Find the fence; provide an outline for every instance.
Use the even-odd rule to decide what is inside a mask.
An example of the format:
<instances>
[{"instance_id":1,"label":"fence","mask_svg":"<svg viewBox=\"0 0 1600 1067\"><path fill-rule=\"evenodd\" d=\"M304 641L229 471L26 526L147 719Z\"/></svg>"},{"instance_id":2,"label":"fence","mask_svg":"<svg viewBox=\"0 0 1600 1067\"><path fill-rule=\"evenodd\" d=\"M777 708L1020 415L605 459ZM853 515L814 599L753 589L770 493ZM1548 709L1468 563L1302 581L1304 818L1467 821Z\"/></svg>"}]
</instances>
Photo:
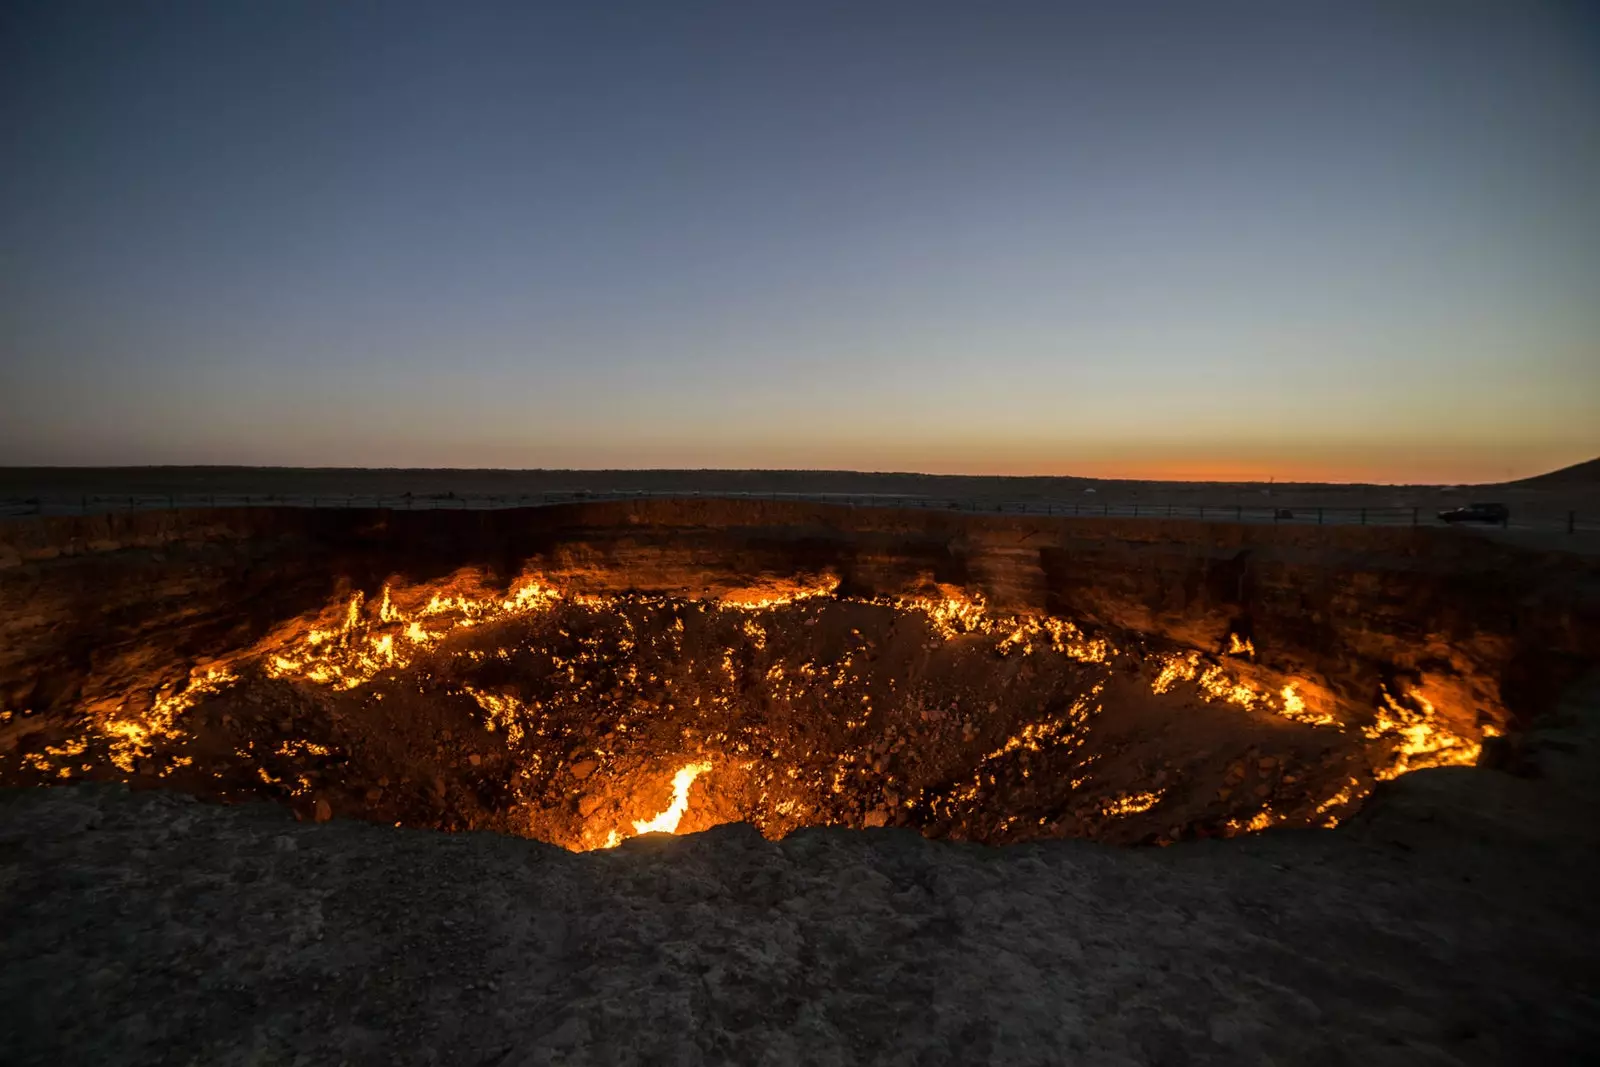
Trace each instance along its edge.
<instances>
[{"instance_id":1,"label":"fence","mask_svg":"<svg viewBox=\"0 0 1600 1067\"><path fill-rule=\"evenodd\" d=\"M402 510L519 508L588 502L651 499L712 499L793 501L865 507L910 508L997 514L1135 518L1177 518L1222 522L1327 525L1445 525L1433 512L1418 506L1332 506L1098 502L1078 500L1005 500L894 495L762 492L632 491L579 491L514 494L349 494L229 494L213 493L44 495L39 497L0 499L0 516L103 514L122 511L215 507L389 508ZM1574 510L1561 514L1510 517L1509 528L1568 532L1600 532L1600 517L1580 517Z\"/></svg>"}]
</instances>

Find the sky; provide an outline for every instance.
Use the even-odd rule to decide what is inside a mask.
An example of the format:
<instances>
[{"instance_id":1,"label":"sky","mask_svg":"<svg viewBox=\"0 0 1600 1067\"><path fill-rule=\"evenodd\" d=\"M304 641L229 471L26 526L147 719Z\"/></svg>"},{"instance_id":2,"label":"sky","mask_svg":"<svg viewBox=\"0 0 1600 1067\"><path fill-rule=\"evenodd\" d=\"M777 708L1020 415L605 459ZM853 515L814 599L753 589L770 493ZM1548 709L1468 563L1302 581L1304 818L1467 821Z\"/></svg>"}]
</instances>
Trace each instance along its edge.
<instances>
[{"instance_id":1,"label":"sky","mask_svg":"<svg viewBox=\"0 0 1600 1067\"><path fill-rule=\"evenodd\" d=\"M1457 0L1370 3L744 2L495 3L7 1L0 21L0 465L221 464L547 468L811 468L1205 479L1455 482L1515 478L1600 455L1600 20L1594 6Z\"/></svg>"}]
</instances>

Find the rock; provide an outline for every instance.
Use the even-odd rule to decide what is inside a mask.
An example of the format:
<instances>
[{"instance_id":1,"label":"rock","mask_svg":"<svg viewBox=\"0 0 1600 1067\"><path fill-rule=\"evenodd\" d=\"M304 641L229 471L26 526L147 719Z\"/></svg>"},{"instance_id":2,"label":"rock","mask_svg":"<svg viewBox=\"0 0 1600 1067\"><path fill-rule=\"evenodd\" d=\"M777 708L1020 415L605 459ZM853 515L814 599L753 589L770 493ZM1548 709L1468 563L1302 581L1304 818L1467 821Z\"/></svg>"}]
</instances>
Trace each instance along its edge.
<instances>
[{"instance_id":1,"label":"rock","mask_svg":"<svg viewBox=\"0 0 1600 1067\"><path fill-rule=\"evenodd\" d=\"M447 791L447 785L445 779L441 776L435 775L432 781L433 792L437 798L442 800L445 796Z\"/></svg>"},{"instance_id":2,"label":"rock","mask_svg":"<svg viewBox=\"0 0 1600 1067\"><path fill-rule=\"evenodd\" d=\"M592 794L582 794L577 799L577 810L579 815L586 818L594 813L603 801L599 796Z\"/></svg>"},{"instance_id":3,"label":"rock","mask_svg":"<svg viewBox=\"0 0 1600 1067\"><path fill-rule=\"evenodd\" d=\"M888 812L884 809L880 807L867 812L863 821L865 826L870 827L882 827L888 822Z\"/></svg>"},{"instance_id":4,"label":"rock","mask_svg":"<svg viewBox=\"0 0 1600 1067\"><path fill-rule=\"evenodd\" d=\"M476 767L480 766L483 758L477 753L471 753L468 757L468 762L471 766Z\"/></svg>"},{"instance_id":5,"label":"rock","mask_svg":"<svg viewBox=\"0 0 1600 1067\"><path fill-rule=\"evenodd\" d=\"M370 804L378 803L382 798L384 794L384 789L378 786L369 787L365 792L365 799Z\"/></svg>"},{"instance_id":6,"label":"rock","mask_svg":"<svg viewBox=\"0 0 1600 1067\"><path fill-rule=\"evenodd\" d=\"M586 758L571 765L571 774L578 780L584 780L598 768L599 764L598 760L591 758Z\"/></svg>"},{"instance_id":7,"label":"rock","mask_svg":"<svg viewBox=\"0 0 1600 1067\"><path fill-rule=\"evenodd\" d=\"M330 804L326 798L319 797L315 800L314 807L314 817L316 822L320 823L330 821L334 815Z\"/></svg>"}]
</instances>

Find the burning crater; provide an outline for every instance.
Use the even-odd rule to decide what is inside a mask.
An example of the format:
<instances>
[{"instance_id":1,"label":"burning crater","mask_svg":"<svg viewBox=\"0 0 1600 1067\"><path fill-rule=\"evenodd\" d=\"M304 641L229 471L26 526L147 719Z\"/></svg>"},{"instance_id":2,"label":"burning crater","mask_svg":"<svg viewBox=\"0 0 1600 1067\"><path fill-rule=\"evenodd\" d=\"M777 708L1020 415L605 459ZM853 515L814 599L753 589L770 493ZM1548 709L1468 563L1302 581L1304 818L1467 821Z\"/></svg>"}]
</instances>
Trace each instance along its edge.
<instances>
[{"instance_id":1,"label":"burning crater","mask_svg":"<svg viewBox=\"0 0 1600 1067\"><path fill-rule=\"evenodd\" d=\"M1472 763L1514 717L1469 657L1440 650L1451 638L1415 620L1385 647L1371 625L1320 661L1293 646L1294 631L1266 610L1269 587L1231 552L1179 559L1191 575L1176 611L1129 624L1141 599L1128 575L1163 576L1146 542L1097 576L1116 599L1075 599L1060 562L1089 523L917 517L932 529L850 529L797 521L734 525L699 512L595 506L473 517L493 529L443 528L459 516L354 513L332 532L327 514L201 515L106 532L95 546L82 530L30 531L3 577L6 600L33 610L12 615L3 776L12 785L111 777L231 802L268 797L308 819L355 817L413 827L498 829L588 851L648 832L686 832L746 820L774 839L806 825L907 826L929 836L1000 844L1053 836L1149 844L1283 827L1329 827L1348 816L1378 781L1418 768ZM99 634L75 643L62 627L85 626L86 584L101 591ZM994 605L1043 580L1048 605ZM1329 613L1346 591L1335 582L1301 613ZM1507 661L1507 649L1492 633L1481 647ZM1170 606L1173 586L1159 580L1154 594ZM136 516L73 521L137 525ZM1372 586L1372 563L1352 582Z\"/></svg>"}]
</instances>

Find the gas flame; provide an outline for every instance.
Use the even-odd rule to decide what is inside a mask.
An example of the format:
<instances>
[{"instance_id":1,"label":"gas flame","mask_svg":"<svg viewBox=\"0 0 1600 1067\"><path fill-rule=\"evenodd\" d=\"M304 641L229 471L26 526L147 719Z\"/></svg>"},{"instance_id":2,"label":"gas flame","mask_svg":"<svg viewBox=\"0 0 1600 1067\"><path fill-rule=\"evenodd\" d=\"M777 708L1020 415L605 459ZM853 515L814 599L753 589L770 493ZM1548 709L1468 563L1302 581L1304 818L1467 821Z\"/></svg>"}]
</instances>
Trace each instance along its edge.
<instances>
[{"instance_id":1,"label":"gas flame","mask_svg":"<svg viewBox=\"0 0 1600 1067\"><path fill-rule=\"evenodd\" d=\"M115 712L99 721L99 730L110 742L109 757L114 765L126 773L133 772L137 760L150 755L157 740L177 740L183 736L177 725L179 717L206 695L221 691L237 679L226 667L193 671L184 689L174 692L164 689L159 691L150 709L138 718L123 717Z\"/></svg>"},{"instance_id":2,"label":"gas flame","mask_svg":"<svg viewBox=\"0 0 1600 1067\"><path fill-rule=\"evenodd\" d=\"M690 787L701 774L707 773L713 768L709 762L700 762L687 765L679 769L673 777L673 796L669 807L651 819L635 821L633 825L636 834L657 833L674 834L688 807Z\"/></svg>"},{"instance_id":3,"label":"gas flame","mask_svg":"<svg viewBox=\"0 0 1600 1067\"><path fill-rule=\"evenodd\" d=\"M1101 806L1102 814L1108 817L1120 817L1147 812L1159 802L1162 796L1162 791L1150 792L1146 791L1121 795L1103 802Z\"/></svg>"},{"instance_id":4,"label":"gas flame","mask_svg":"<svg viewBox=\"0 0 1600 1067\"><path fill-rule=\"evenodd\" d=\"M1480 743L1453 733L1436 720L1436 709L1424 695L1413 689L1404 694L1405 700L1398 699L1385 687L1381 687L1379 704L1374 722L1363 731L1369 739L1395 738L1397 742L1393 763L1374 772L1379 779L1388 780L1412 770L1451 765L1475 764L1483 748Z\"/></svg>"},{"instance_id":5,"label":"gas flame","mask_svg":"<svg viewBox=\"0 0 1600 1067\"><path fill-rule=\"evenodd\" d=\"M634 834L664 833L674 834L688 808L690 790L695 780L712 769L712 764L708 762L697 762L683 766L675 773L672 781L673 793L669 806L651 819L633 821ZM611 830L603 847L609 849L617 846L623 840L616 830Z\"/></svg>"}]
</instances>

